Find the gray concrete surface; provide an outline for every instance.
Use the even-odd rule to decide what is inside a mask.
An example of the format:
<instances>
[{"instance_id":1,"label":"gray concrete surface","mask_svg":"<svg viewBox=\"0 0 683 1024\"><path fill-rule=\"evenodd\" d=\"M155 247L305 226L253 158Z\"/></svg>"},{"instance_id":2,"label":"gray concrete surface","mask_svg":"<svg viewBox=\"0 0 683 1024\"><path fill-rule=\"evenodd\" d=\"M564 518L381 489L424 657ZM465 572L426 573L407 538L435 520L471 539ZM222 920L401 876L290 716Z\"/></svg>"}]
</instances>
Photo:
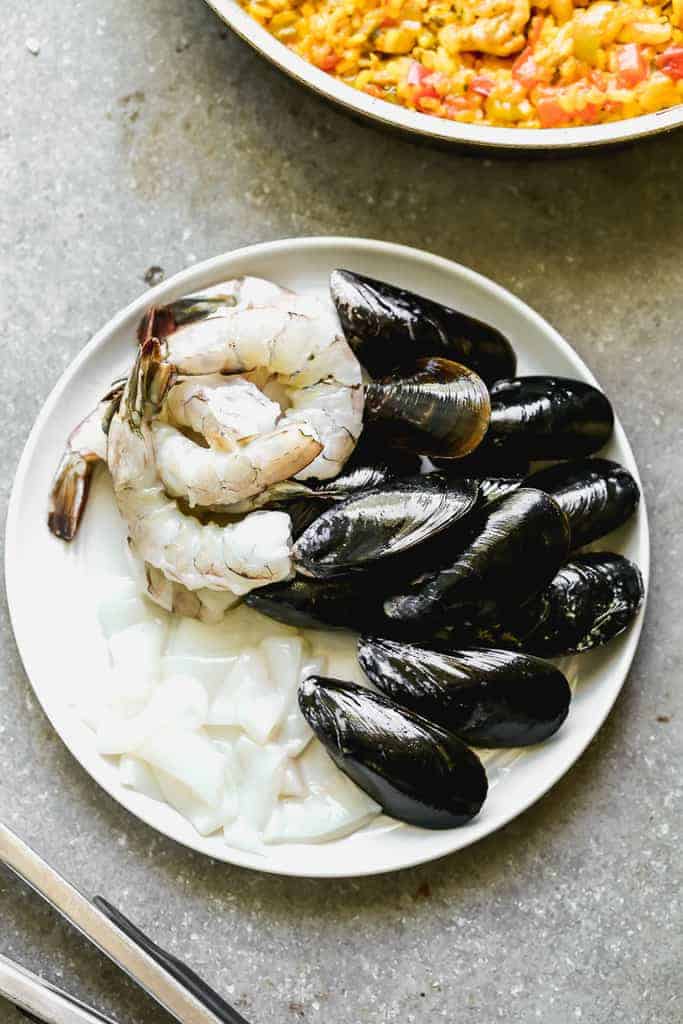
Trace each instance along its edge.
<instances>
[{"instance_id":1,"label":"gray concrete surface","mask_svg":"<svg viewBox=\"0 0 683 1024\"><path fill-rule=\"evenodd\" d=\"M548 797L497 835L458 855L399 875L363 881L307 882L274 878L210 863L151 832L101 793L60 744L34 700L18 659L3 603L0 648L0 814L86 890L105 892L156 938L189 961L257 1024L415 1021L676 1024L681 1020L680 844L682 544L681 507L683 252L682 132L621 151L554 162L499 161L432 151L353 122L279 75L224 29L200 0L44 0L39 4L3 4L0 135L0 317L3 358L0 496L5 507L16 463L33 419L60 373L100 323L142 290L147 269L158 265L167 275L196 260L253 241L303 234L347 233L410 243L465 262L509 287L552 321L581 352L614 398L642 468L652 521L654 576L649 613L637 662L616 709L584 757ZM163 1016L16 882L0 877L0 949L125 1021L158 1024ZM14 1010L0 1005L1 1024L20 1020Z\"/></svg>"}]
</instances>

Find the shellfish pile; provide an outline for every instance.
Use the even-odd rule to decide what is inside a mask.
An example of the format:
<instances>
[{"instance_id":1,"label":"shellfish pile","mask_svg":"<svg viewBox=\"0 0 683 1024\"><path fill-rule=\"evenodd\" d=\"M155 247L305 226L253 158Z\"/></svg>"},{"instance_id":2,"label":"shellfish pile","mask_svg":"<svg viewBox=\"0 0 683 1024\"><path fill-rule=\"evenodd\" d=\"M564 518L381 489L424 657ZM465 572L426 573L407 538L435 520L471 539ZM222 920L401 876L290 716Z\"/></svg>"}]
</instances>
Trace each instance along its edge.
<instances>
[{"instance_id":1,"label":"shellfish pile","mask_svg":"<svg viewBox=\"0 0 683 1024\"><path fill-rule=\"evenodd\" d=\"M488 787L484 768L472 747L517 747L542 742L558 730L569 712L571 691L562 671L546 659L603 646L627 628L643 602L644 588L638 567L621 555L584 549L622 525L634 514L640 497L637 483L625 467L596 455L612 436L614 415L606 395L585 382L553 376L518 376L514 349L499 330L413 292L340 269L330 279L331 306L248 277L149 311L141 324L134 366L71 437L51 491L49 525L56 535L71 541L77 530L94 464L106 460L133 551L144 565L149 596L168 610L214 622L240 599L267 616L297 627L349 630L360 635L357 655L369 686L313 675L299 685L300 710L337 765L391 816L427 828L450 828L470 820L483 805Z\"/></svg>"}]
</instances>

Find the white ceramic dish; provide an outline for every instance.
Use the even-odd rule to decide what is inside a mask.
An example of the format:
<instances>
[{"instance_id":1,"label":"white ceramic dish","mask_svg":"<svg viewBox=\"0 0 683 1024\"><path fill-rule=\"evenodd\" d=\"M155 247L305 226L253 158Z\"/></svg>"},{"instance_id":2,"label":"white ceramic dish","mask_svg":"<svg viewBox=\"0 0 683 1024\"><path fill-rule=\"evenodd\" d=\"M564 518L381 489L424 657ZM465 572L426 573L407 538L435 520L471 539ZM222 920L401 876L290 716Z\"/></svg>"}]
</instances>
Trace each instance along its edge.
<instances>
[{"instance_id":1,"label":"white ceramic dish","mask_svg":"<svg viewBox=\"0 0 683 1024\"><path fill-rule=\"evenodd\" d=\"M591 148L634 140L683 126L683 104L634 118L604 124L554 129L522 129L482 126L449 121L398 106L368 95L343 83L304 60L273 36L241 7L238 0L206 0L210 7L239 35L263 56L295 80L351 112L382 124L426 139L465 146L510 150L558 151Z\"/></svg>"},{"instance_id":2,"label":"white ceramic dish","mask_svg":"<svg viewBox=\"0 0 683 1024\"><path fill-rule=\"evenodd\" d=\"M578 683L568 721L552 740L526 751L496 755L489 769L491 789L481 814L465 827L450 831L423 831L382 819L352 836L326 845L274 846L266 857L227 847L221 837L202 838L174 810L121 786L116 766L96 753L94 736L73 710L74 687L81 689L105 665L106 645L98 630L91 587L94 574L107 570L107 539L116 510L96 489L79 537L69 546L51 536L46 525L47 491L66 437L117 375L131 363L136 323L151 302L162 303L232 276L251 273L299 290L325 291L329 272L339 265L400 284L456 306L494 324L508 335L518 352L520 371L564 374L594 382L592 374L571 347L530 308L494 283L456 264L424 252L383 242L340 238L310 238L266 243L223 255L186 270L148 292L114 317L87 345L63 375L46 402L29 437L18 468L9 507L6 537L6 582L11 615L18 646L35 693L60 737L87 771L113 797L148 824L185 845L221 860L271 872L305 876L355 876L392 870L424 862L465 847L501 827L538 799L570 768L599 729L623 685L638 643L643 612L627 633L601 650L563 661L571 680ZM645 506L642 502L637 516L604 545L637 561L648 583L649 547ZM619 422L606 455L620 461L638 478L633 454ZM94 567L91 554L101 535L103 546Z\"/></svg>"}]
</instances>

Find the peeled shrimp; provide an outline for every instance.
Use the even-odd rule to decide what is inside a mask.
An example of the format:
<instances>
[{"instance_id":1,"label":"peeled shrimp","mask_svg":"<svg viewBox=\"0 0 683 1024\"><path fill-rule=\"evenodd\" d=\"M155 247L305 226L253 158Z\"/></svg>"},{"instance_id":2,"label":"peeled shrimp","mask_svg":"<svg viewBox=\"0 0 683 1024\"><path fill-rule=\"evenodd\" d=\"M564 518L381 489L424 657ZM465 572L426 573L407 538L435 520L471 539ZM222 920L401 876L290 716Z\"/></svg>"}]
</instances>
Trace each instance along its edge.
<instances>
[{"instance_id":1,"label":"peeled shrimp","mask_svg":"<svg viewBox=\"0 0 683 1024\"><path fill-rule=\"evenodd\" d=\"M240 440L273 431L280 414L280 406L269 398L253 383L239 376L229 377L214 374L203 377L191 377L178 382L169 390L164 409L171 424L188 429L204 437L211 448L223 451L235 450Z\"/></svg>"},{"instance_id":2,"label":"peeled shrimp","mask_svg":"<svg viewBox=\"0 0 683 1024\"><path fill-rule=\"evenodd\" d=\"M209 313L199 297L195 297L196 319L177 324L166 336L169 360L180 374L243 373L262 368L290 379L293 386L302 386L328 379L350 386L359 385L361 380L360 366L343 336L333 309L315 298L277 289L277 299L266 305L237 304L233 307L221 306ZM263 281L271 289L278 288Z\"/></svg>"},{"instance_id":3,"label":"peeled shrimp","mask_svg":"<svg viewBox=\"0 0 683 1024\"><path fill-rule=\"evenodd\" d=\"M444 26L439 33L439 41L450 55L463 51L477 51L498 56L507 56L522 50L526 44L525 31L531 13L529 0L474 0L474 2L464 5L462 20Z\"/></svg>"},{"instance_id":4,"label":"peeled shrimp","mask_svg":"<svg viewBox=\"0 0 683 1024\"><path fill-rule=\"evenodd\" d=\"M147 596L158 605L168 611L189 618L195 618L208 624L214 624L222 621L225 612L239 601L239 597L228 591L216 591L203 588L192 592L181 584L167 579L161 570L146 563L145 570Z\"/></svg>"},{"instance_id":5,"label":"peeled shrimp","mask_svg":"<svg viewBox=\"0 0 683 1024\"><path fill-rule=\"evenodd\" d=\"M272 485L288 479L310 464L320 453L323 447L306 421L302 423L288 423L268 434L256 437L230 452L217 451L198 445L175 428L162 422L154 422L151 428L158 472L169 495L186 498L190 506L227 506L258 494Z\"/></svg>"},{"instance_id":6,"label":"peeled shrimp","mask_svg":"<svg viewBox=\"0 0 683 1024\"><path fill-rule=\"evenodd\" d=\"M284 413L283 422L305 425L314 429L322 445L322 451L312 462L294 475L300 480L311 478L323 479L336 475L352 453L358 440L363 412L363 394L361 389L341 386L334 382L322 382L297 389L291 388L287 391L292 404Z\"/></svg>"},{"instance_id":7,"label":"peeled shrimp","mask_svg":"<svg viewBox=\"0 0 683 1024\"><path fill-rule=\"evenodd\" d=\"M179 375L212 375L217 394L220 390L216 374L246 374L272 397L277 393L284 426L296 423L318 437L323 447L318 456L290 473L302 479L312 477L323 479L337 475L353 450L362 428L363 402L360 365L345 339L332 306L309 296L300 296L253 277L224 283L200 295L189 297L155 312L154 332L166 341L168 361ZM179 426L195 426L200 413L194 404L194 424L175 419L170 403L177 387L184 387L189 395L192 385L178 385L170 392L167 419ZM213 420L199 430L215 448L216 432ZM189 499L190 486L183 492L177 477L175 493L186 493ZM214 408L224 399L214 398ZM234 501L244 500L249 495L243 494Z\"/></svg>"},{"instance_id":8,"label":"peeled shrimp","mask_svg":"<svg viewBox=\"0 0 683 1024\"><path fill-rule=\"evenodd\" d=\"M289 517L284 513L272 511L255 512L236 523L224 526L211 523L205 524L181 511L176 501L167 497L156 463L154 444L147 409L150 398L156 396L157 372L162 364L160 344L153 338L141 347L118 409L109 428L107 458L119 510L127 524L130 545L141 560L164 574L166 578L190 590L210 589L242 595L257 587L288 578L291 574Z\"/></svg>"},{"instance_id":9,"label":"peeled shrimp","mask_svg":"<svg viewBox=\"0 0 683 1024\"><path fill-rule=\"evenodd\" d=\"M76 534L86 504L93 471L98 462L106 462L107 440L105 431L114 403L118 401L123 387L122 383L115 383L97 406L71 433L54 478L49 494L48 525L51 532L63 540L71 541Z\"/></svg>"}]
</instances>

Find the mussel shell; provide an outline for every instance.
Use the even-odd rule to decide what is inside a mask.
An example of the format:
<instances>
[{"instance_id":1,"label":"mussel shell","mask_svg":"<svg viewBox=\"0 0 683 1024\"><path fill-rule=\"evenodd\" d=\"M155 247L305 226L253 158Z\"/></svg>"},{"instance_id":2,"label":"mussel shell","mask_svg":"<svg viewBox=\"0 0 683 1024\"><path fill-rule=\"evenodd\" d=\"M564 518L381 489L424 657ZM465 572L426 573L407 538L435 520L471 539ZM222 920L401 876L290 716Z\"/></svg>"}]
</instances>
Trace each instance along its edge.
<instances>
[{"instance_id":1,"label":"mussel shell","mask_svg":"<svg viewBox=\"0 0 683 1024\"><path fill-rule=\"evenodd\" d=\"M559 459L580 457L592 454L602 448L612 435L614 416L610 402L601 391L584 381L552 376L527 376L500 380L491 387L491 420L488 440L495 446L503 446L510 451L517 450L530 459Z\"/></svg>"},{"instance_id":2,"label":"mussel shell","mask_svg":"<svg viewBox=\"0 0 683 1024\"><path fill-rule=\"evenodd\" d=\"M514 607L500 608L496 619L492 616L485 620L474 617L463 618L453 625L439 630L431 641L440 649L449 650L456 646L475 644L503 647L544 657L555 657L583 652L604 645L628 628L641 606L644 598L644 588L641 574L637 566L623 556L606 552L579 554L563 566L548 586L528 602Z\"/></svg>"},{"instance_id":3,"label":"mussel shell","mask_svg":"<svg viewBox=\"0 0 683 1024\"><path fill-rule=\"evenodd\" d=\"M333 576L368 568L379 560L394 557L437 536L472 509L478 497L478 485L476 481L447 482L438 472L389 483L384 487L355 495L335 505L319 516L297 540L292 553L296 569L303 574L319 577Z\"/></svg>"},{"instance_id":4,"label":"mussel shell","mask_svg":"<svg viewBox=\"0 0 683 1024\"><path fill-rule=\"evenodd\" d=\"M550 467L532 474L527 480L525 485L538 488L552 495L566 514L570 524L572 548L576 548L590 543L622 525L633 515L639 503L640 493L638 485L633 477L625 468L610 460L596 458L579 460Z\"/></svg>"},{"instance_id":5,"label":"mussel shell","mask_svg":"<svg viewBox=\"0 0 683 1024\"><path fill-rule=\"evenodd\" d=\"M488 477L475 478L479 485L479 502L481 503L493 501L517 490L523 485L524 481L518 477L502 477L492 476ZM454 483L459 480L472 478L463 478L452 473L447 475L447 478Z\"/></svg>"},{"instance_id":6,"label":"mussel shell","mask_svg":"<svg viewBox=\"0 0 683 1024\"><path fill-rule=\"evenodd\" d=\"M498 605L525 601L541 590L553 577L569 553L569 527L566 517L553 498L537 489L521 488L495 501L483 505L462 522L461 529L447 535L448 544L442 546L440 567L416 579L404 590L389 597L384 606L388 616L418 629L440 624L447 625L456 621L469 609L476 611L477 618L495 613Z\"/></svg>"},{"instance_id":7,"label":"mussel shell","mask_svg":"<svg viewBox=\"0 0 683 1024\"><path fill-rule=\"evenodd\" d=\"M431 721L436 722L467 743L485 747L517 747L541 742L556 732L566 718L572 693L564 674L552 664L541 659L507 650L479 648L455 650L445 653L389 640L363 637L358 643L359 662L370 681L389 697Z\"/></svg>"},{"instance_id":8,"label":"mussel shell","mask_svg":"<svg viewBox=\"0 0 683 1024\"><path fill-rule=\"evenodd\" d=\"M487 477L518 478L522 481L530 472L530 459L521 452L494 445L488 433L483 441L470 455L457 460L432 457L432 462L440 471L462 477L481 479Z\"/></svg>"},{"instance_id":9,"label":"mussel shell","mask_svg":"<svg viewBox=\"0 0 683 1024\"><path fill-rule=\"evenodd\" d=\"M477 756L452 734L384 697L347 682L314 676L300 683L299 704L303 715L338 767L383 807L391 817L425 828L444 829L462 825L478 813L486 797L488 785L485 771Z\"/></svg>"},{"instance_id":10,"label":"mussel shell","mask_svg":"<svg viewBox=\"0 0 683 1024\"><path fill-rule=\"evenodd\" d=\"M388 378L366 384L364 415L366 432L388 446L403 448L421 455L459 458L467 455L479 445L488 428L490 413L489 394L485 384L474 372L450 360L432 358L420 361L414 373L404 378Z\"/></svg>"},{"instance_id":11,"label":"mussel shell","mask_svg":"<svg viewBox=\"0 0 683 1024\"><path fill-rule=\"evenodd\" d=\"M358 446L338 476L324 481L309 481L305 483L289 480L273 485L253 499L239 503L238 514L264 508L275 509L286 512L290 516L293 540L297 539L320 515L336 503L354 495L384 486L399 477L415 475L421 472L422 461L418 455L394 450L379 452L366 443ZM235 506L227 506L220 508L214 507L213 511L228 514L235 510Z\"/></svg>"},{"instance_id":12,"label":"mussel shell","mask_svg":"<svg viewBox=\"0 0 683 1024\"><path fill-rule=\"evenodd\" d=\"M440 356L460 362L474 370L487 382L515 374L516 358L510 343L500 331L474 318L407 290L345 270L334 270L330 280L331 293L347 339L360 360L372 376L383 376L398 368L411 368L420 357Z\"/></svg>"},{"instance_id":13,"label":"mussel shell","mask_svg":"<svg viewBox=\"0 0 683 1024\"><path fill-rule=\"evenodd\" d=\"M637 566L625 557L613 553L597 552L576 556L561 568L548 587L526 607L509 616L506 622L508 636L513 637L524 651L544 657L551 657L587 651L605 644L624 631L635 617L644 600L644 587L641 573Z\"/></svg>"},{"instance_id":14,"label":"mussel shell","mask_svg":"<svg viewBox=\"0 0 683 1024\"><path fill-rule=\"evenodd\" d=\"M313 523L333 505L333 501L316 498L308 498L304 497L282 506L274 506L288 514L290 518L292 539L296 541L310 528Z\"/></svg>"},{"instance_id":15,"label":"mussel shell","mask_svg":"<svg viewBox=\"0 0 683 1024\"><path fill-rule=\"evenodd\" d=\"M519 490L523 482L516 478L487 477L479 480L479 500L482 502L491 502Z\"/></svg>"},{"instance_id":16,"label":"mussel shell","mask_svg":"<svg viewBox=\"0 0 683 1024\"><path fill-rule=\"evenodd\" d=\"M342 475L358 467L365 466L380 467L398 477L415 475L419 472L422 462L419 455L403 449L393 448L387 448L381 438L375 438L371 432L363 430L352 453L344 466Z\"/></svg>"},{"instance_id":17,"label":"mussel shell","mask_svg":"<svg viewBox=\"0 0 683 1024\"><path fill-rule=\"evenodd\" d=\"M334 499L339 500L356 493L383 486L394 479L418 475L422 468L422 461L419 455L403 450L389 447L380 443L374 444L367 432L363 431L357 445L338 476L312 485L313 489L318 493L327 495Z\"/></svg>"},{"instance_id":18,"label":"mussel shell","mask_svg":"<svg viewBox=\"0 0 683 1024\"><path fill-rule=\"evenodd\" d=\"M325 629L335 628L356 631L371 629L383 634L391 633L393 626L385 617L382 604L384 592L377 589L374 580L356 575L329 579L315 579L299 575L293 580L256 589L245 596L245 603L259 612L285 624L300 628Z\"/></svg>"}]
</instances>

